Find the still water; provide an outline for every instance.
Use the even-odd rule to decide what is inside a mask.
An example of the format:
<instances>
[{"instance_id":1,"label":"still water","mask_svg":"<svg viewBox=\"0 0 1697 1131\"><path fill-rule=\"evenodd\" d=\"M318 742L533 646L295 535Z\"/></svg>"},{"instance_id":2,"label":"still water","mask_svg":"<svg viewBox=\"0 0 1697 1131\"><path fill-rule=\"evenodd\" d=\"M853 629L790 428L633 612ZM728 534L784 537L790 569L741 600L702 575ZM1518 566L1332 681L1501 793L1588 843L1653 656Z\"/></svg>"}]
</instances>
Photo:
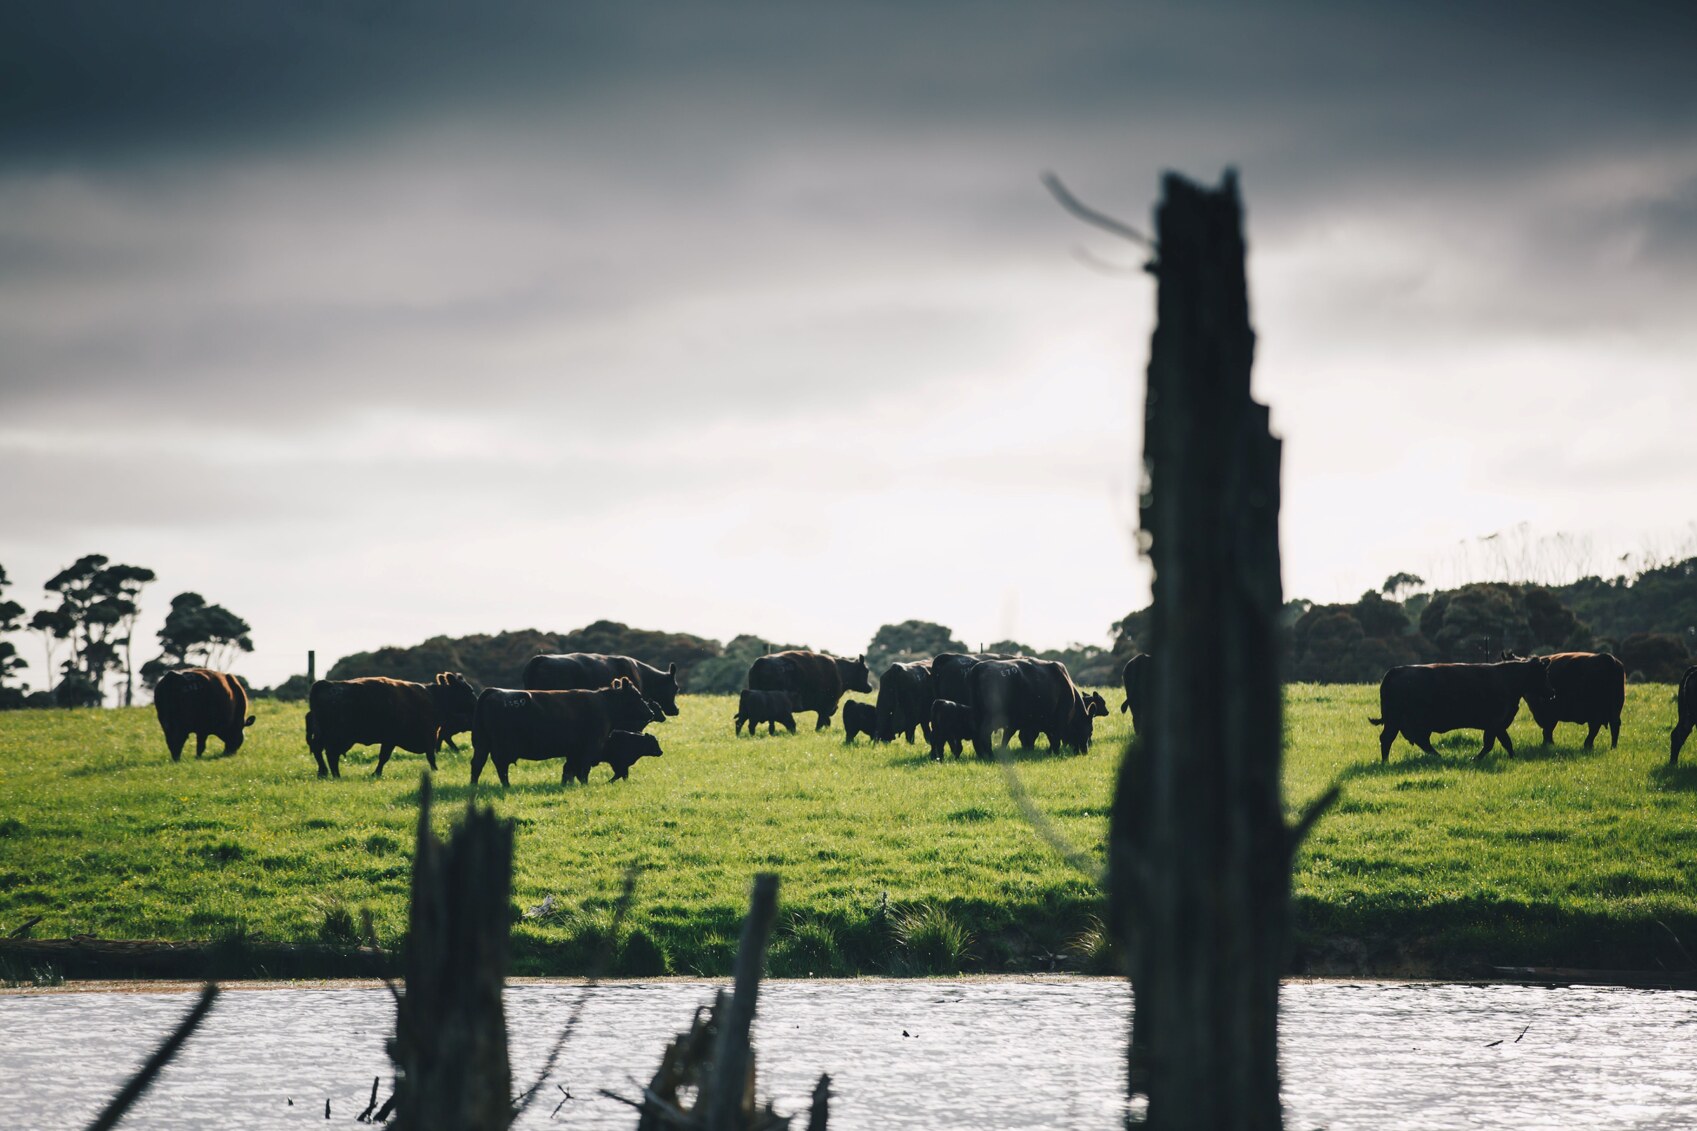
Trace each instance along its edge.
<instances>
[{"instance_id":1,"label":"still water","mask_svg":"<svg viewBox=\"0 0 1697 1131\"><path fill-rule=\"evenodd\" d=\"M1368 983L1298 983L1283 988L1282 1056L1288 1128L1697 1128L1697 993L1616 989ZM832 1073L832 1127L1117 1128L1123 1116L1123 1057L1130 997L1123 982L1103 979L967 981L770 982L763 986L756 1034L762 1088L784 1113L802 1108L820 1071ZM225 993L202 1028L124 1125L129 1128L230 1129L325 1126L325 1100L333 1123L350 1123L366 1104L374 1075L390 1083L383 1043L394 1017L385 989L234 989ZM189 993L86 993L0 996L0 1128L80 1128L193 1002ZM520 1127L631 1128L635 1112L598 1094L603 1087L632 1096L655 1068L662 1047L713 994L710 983L616 983L594 989L571 1044ZM507 997L515 1079L528 1085L581 991L578 986L511 986Z\"/></svg>"}]
</instances>

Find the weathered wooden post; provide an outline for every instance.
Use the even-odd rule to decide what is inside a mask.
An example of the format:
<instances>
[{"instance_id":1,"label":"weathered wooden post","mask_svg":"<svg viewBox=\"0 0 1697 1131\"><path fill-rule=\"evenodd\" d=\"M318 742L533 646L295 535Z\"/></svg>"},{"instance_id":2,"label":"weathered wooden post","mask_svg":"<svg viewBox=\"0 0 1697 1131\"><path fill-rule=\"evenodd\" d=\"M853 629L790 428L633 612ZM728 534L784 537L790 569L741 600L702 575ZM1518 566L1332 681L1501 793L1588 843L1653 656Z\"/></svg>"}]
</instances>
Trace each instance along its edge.
<instances>
[{"instance_id":1,"label":"weathered wooden post","mask_svg":"<svg viewBox=\"0 0 1697 1131\"><path fill-rule=\"evenodd\" d=\"M1157 321L1148 364L1142 525L1154 571L1151 637L1153 692L1143 739L1129 750L1119 778L1110 830L1110 895L1115 923L1130 960L1135 996L1130 1073L1131 1090L1148 1096L1148 1125L1157 1128L1259 1129L1280 1127L1277 1027L1279 979L1286 948L1290 869L1294 847L1320 806L1293 832L1283 822L1280 774L1282 717L1276 636L1282 594L1278 537L1280 442L1269 433L1268 409L1249 396L1255 337L1250 325L1240 204L1234 173L1211 190L1169 173L1157 213Z\"/></svg>"},{"instance_id":2,"label":"weathered wooden post","mask_svg":"<svg viewBox=\"0 0 1697 1131\"><path fill-rule=\"evenodd\" d=\"M309 650L307 656L307 681L309 689L316 678L315 670L316 664L316 655L315 650Z\"/></svg>"},{"instance_id":3,"label":"weathered wooden post","mask_svg":"<svg viewBox=\"0 0 1697 1131\"><path fill-rule=\"evenodd\" d=\"M463 821L446 844L435 836L430 825L430 777L423 775L405 954L405 991L398 1003L396 1033L388 1049L397 1069L395 1125L401 1131L505 1131L512 1119L511 1078L502 996L508 956L513 835L511 824L469 803Z\"/></svg>"}]
</instances>

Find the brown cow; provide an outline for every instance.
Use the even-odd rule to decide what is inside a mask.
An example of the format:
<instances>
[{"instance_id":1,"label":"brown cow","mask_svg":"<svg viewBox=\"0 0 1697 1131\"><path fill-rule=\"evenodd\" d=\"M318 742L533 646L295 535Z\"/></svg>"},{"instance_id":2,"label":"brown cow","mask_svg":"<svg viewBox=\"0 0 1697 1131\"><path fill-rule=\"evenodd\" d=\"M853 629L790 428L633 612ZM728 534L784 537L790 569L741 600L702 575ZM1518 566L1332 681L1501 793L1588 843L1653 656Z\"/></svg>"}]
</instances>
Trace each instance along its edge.
<instances>
[{"instance_id":1,"label":"brown cow","mask_svg":"<svg viewBox=\"0 0 1697 1131\"><path fill-rule=\"evenodd\" d=\"M1691 666L1684 672L1677 692L1677 721L1670 735L1670 765L1677 765L1679 754L1686 739L1697 724L1697 666Z\"/></svg>"},{"instance_id":2,"label":"brown cow","mask_svg":"<svg viewBox=\"0 0 1697 1131\"><path fill-rule=\"evenodd\" d=\"M170 670L160 677L154 692L154 705L172 761L179 761L183 746L191 733L196 737L196 758L204 754L208 736L221 738L224 756L236 753L244 742L245 728L253 725L255 717L248 714L249 700L245 689L237 678L226 673L204 668Z\"/></svg>"},{"instance_id":3,"label":"brown cow","mask_svg":"<svg viewBox=\"0 0 1697 1131\"><path fill-rule=\"evenodd\" d=\"M1508 731L1522 700L1549 699L1548 660L1540 658L1484 664L1448 663L1398 666L1385 673L1380 686L1381 716L1368 719L1375 726L1381 725L1381 762L1388 761L1389 751L1399 733L1431 757L1439 757L1430 740L1431 733L1462 729L1481 729L1485 741L1475 760L1482 759L1499 740L1512 758L1514 749Z\"/></svg>"},{"instance_id":4,"label":"brown cow","mask_svg":"<svg viewBox=\"0 0 1697 1131\"><path fill-rule=\"evenodd\" d=\"M366 677L342 681L318 680L310 689L305 723L307 743L318 765L318 777L339 777L340 758L354 745L378 745L380 749L374 775L379 778L395 747L425 755L432 770L437 768L435 755L442 741L469 728L477 694L460 673L439 673L431 685L380 677Z\"/></svg>"},{"instance_id":5,"label":"brown cow","mask_svg":"<svg viewBox=\"0 0 1697 1131\"><path fill-rule=\"evenodd\" d=\"M1543 745L1552 745L1556 726L1560 722L1586 723L1590 729L1583 747L1590 751L1599 732L1606 724L1611 734L1611 749L1617 748L1625 696L1626 673L1623 663L1612 655L1583 652L1550 654L1548 679L1553 698L1547 700L1531 699L1528 704L1536 721L1543 731ZM1504 652L1504 660L1520 659L1513 652Z\"/></svg>"},{"instance_id":6,"label":"brown cow","mask_svg":"<svg viewBox=\"0 0 1697 1131\"><path fill-rule=\"evenodd\" d=\"M662 713L631 681L620 676L607 688L593 690L528 691L488 688L478 696L473 717L471 783L476 785L486 762L492 761L502 786L509 785L508 767L518 760L549 760L563 757L562 784L574 778L586 783L590 769L603 761L613 765L616 777L622 776L617 758L623 758L632 740L610 738L617 731L639 734L645 726L664 717Z\"/></svg>"},{"instance_id":7,"label":"brown cow","mask_svg":"<svg viewBox=\"0 0 1697 1131\"><path fill-rule=\"evenodd\" d=\"M754 661L748 674L748 690L789 692L792 712L815 711L817 716L816 730L823 730L828 726L843 695L848 692L871 693L869 672L863 655L853 660L803 650L793 650L761 656Z\"/></svg>"}]
</instances>

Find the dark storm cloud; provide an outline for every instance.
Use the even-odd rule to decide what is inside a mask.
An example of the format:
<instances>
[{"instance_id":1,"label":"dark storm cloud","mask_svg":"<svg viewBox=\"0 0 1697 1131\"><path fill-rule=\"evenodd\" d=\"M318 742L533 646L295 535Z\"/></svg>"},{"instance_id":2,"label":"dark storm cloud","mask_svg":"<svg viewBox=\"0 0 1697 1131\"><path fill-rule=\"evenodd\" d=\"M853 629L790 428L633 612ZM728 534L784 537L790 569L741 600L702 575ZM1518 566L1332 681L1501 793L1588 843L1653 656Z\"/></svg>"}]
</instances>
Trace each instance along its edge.
<instances>
[{"instance_id":1,"label":"dark storm cloud","mask_svg":"<svg viewBox=\"0 0 1697 1131\"><path fill-rule=\"evenodd\" d=\"M1164 120L1229 129L1221 111L1303 160L1337 156L1321 151L1340 141L1357 155L1500 158L1504 148L1562 147L1600 125L1631 138L1692 125L1693 97L1685 79L1697 13L1681 4L1403 4L1169 5L992 3L645 5L523 2L471 7L440 2L108 3L12 4L0 20L0 72L8 75L0 122L5 163L77 163L321 143L449 114L496 118L567 113L596 117L648 100L696 122L747 105L884 122L1039 122L1064 133L1061 109L1085 119Z\"/></svg>"}]
</instances>

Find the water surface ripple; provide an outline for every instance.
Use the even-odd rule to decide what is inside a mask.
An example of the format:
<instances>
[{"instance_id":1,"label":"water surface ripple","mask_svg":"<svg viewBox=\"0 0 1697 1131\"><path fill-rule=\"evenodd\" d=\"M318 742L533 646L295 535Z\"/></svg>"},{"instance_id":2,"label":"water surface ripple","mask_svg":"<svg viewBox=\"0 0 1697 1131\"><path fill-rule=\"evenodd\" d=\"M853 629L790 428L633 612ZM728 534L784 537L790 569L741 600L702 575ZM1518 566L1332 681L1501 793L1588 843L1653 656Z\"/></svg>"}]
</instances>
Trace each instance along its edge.
<instances>
[{"instance_id":1,"label":"water surface ripple","mask_svg":"<svg viewBox=\"0 0 1697 1131\"><path fill-rule=\"evenodd\" d=\"M1287 1127L1336 1129L1697 1127L1697 993L1616 989L1361 983L1297 983L1283 988L1282 1056ZM1123 1115L1123 1056L1131 994L1117 979L1009 980L978 981L770 982L763 988L757 1035L762 1087L784 1111L800 1110L821 1070L834 1077L832 1127L1117 1128ZM393 1006L383 989L234 989L222 998L206 1024L125 1124L126 1128L231 1129L323 1126L326 1099L333 1122L350 1123L367 1101L373 1076L390 1077L382 1043L392 1027ZM0 1128L81 1128L193 1001L187 993L87 993L0 996ZM520 1125L529 1128L630 1128L635 1113L598 1093L604 1086L631 1096L653 1071L663 1046L714 992L707 982L616 983L596 989L554 1076ZM580 991L576 987L526 984L507 992L515 1077L530 1082Z\"/></svg>"}]
</instances>

